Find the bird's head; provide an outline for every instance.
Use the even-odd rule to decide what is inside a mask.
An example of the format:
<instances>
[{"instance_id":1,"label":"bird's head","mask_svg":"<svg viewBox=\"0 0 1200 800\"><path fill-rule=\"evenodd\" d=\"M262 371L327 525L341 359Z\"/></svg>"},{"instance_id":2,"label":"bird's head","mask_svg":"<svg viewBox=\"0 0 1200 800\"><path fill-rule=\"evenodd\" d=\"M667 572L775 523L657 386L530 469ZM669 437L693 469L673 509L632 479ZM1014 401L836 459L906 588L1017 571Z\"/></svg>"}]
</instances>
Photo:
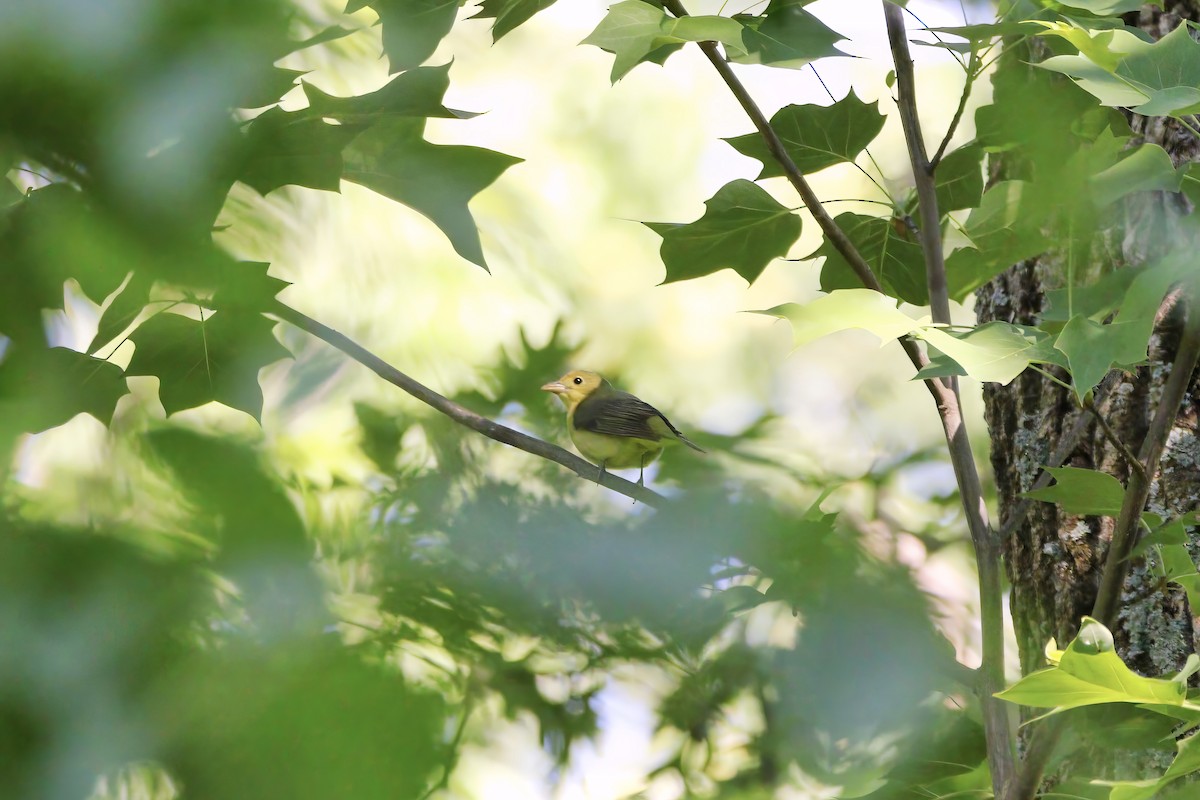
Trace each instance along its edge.
<instances>
[{"instance_id":1,"label":"bird's head","mask_svg":"<svg viewBox=\"0 0 1200 800\"><path fill-rule=\"evenodd\" d=\"M557 395L570 410L580 402L604 383L604 379L597 373L581 370L574 370L566 374L557 380L543 385L541 389Z\"/></svg>"}]
</instances>

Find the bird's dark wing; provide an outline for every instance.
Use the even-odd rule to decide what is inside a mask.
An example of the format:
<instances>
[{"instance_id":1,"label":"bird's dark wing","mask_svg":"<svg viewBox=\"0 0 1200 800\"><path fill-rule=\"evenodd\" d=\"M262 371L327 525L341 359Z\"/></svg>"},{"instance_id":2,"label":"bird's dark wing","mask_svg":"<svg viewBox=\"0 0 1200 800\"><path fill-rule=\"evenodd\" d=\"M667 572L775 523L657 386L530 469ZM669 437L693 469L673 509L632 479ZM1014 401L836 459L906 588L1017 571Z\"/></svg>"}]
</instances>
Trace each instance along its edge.
<instances>
[{"instance_id":1,"label":"bird's dark wing","mask_svg":"<svg viewBox=\"0 0 1200 800\"><path fill-rule=\"evenodd\" d=\"M592 394L579 403L573 415L573 422L576 428L600 434L656 441L664 438L668 430L677 436L678 432L657 409L632 395L620 390Z\"/></svg>"}]
</instances>

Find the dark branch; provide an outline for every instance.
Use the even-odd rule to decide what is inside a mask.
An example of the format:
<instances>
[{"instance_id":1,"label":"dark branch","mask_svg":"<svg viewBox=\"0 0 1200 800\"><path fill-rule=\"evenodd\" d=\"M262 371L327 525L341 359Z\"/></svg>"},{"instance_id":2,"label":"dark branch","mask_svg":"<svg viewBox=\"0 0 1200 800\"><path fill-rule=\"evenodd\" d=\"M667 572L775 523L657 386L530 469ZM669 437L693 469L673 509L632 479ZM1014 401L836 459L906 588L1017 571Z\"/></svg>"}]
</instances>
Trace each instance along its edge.
<instances>
[{"instance_id":1,"label":"dark branch","mask_svg":"<svg viewBox=\"0 0 1200 800\"><path fill-rule=\"evenodd\" d=\"M459 424L497 441L562 465L586 480L597 482L601 472L598 467L557 446L499 424L468 409L419 383L342 334L276 300L271 310L272 314L334 347L381 377ZM601 479L602 486L653 507L661 507L667 499L649 489L606 472Z\"/></svg>"}]
</instances>

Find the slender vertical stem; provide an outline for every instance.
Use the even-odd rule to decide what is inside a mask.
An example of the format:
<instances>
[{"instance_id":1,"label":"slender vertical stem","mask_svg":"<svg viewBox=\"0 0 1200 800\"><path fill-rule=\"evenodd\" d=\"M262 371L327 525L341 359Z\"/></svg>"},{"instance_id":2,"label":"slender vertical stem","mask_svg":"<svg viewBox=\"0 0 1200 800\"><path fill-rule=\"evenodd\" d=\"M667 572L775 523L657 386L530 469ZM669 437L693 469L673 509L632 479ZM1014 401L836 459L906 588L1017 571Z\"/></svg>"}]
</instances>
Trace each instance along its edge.
<instances>
[{"instance_id":1,"label":"slender vertical stem","mask_svg":"<svg viewBox=\"0 0 1200 800\"><path fill-rule=\"evenodd\" d=\"M982 657L980 672L980 695L994 795L1001 800L1008 798L1016 771L1013 737L1007 704L993 696L1004 688L1005 653L1002 580L999 543L992 531L978 473L962 415L957 383L953 378L937 382L943 389L937 402L975 554L979 584ZM939 213L932 167L926 153L917 110L914 69L908 45L902 10L897 4L884 0L883 9L897 76L897 102L912 167L920 212L920 238L925 262L929 298L934 321L948 325L951 320Z\"/></svg>"}]
</instances>

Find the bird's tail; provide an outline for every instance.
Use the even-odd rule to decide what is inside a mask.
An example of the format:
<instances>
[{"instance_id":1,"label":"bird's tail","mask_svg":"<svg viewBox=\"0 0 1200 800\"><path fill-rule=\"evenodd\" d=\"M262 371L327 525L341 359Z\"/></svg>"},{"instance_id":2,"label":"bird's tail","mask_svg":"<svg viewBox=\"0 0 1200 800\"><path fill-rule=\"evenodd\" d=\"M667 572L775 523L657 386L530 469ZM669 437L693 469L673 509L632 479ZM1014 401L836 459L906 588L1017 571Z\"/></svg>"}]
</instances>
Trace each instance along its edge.
<instances>
[{"instance_id":1,"label":"bird's tail","mask_svg":"<svg viewBox=\"0 0 1200 800\"><path fill-rule=\"evenodd\" d=\"M702 448L680 433L681 434L677 434L679 440L694 450L703 453L707 452Z\"/></svg>"}]
</instances>

